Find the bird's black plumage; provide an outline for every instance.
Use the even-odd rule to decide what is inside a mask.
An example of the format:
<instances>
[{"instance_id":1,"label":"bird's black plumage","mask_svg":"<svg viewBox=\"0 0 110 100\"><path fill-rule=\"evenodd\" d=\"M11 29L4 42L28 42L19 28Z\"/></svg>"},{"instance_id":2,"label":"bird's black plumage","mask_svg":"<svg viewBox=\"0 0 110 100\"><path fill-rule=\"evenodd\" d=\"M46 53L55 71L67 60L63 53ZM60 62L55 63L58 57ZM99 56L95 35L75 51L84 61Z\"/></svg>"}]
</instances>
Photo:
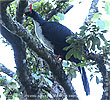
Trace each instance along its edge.
<instances>
[{"instance_id":1,"label":"bird's black plumage","mask_svg":"<svg viewBox=\"0 0 110 100\"><path fill-rule=\"evenodd\" d=\"M40 28L39 27L41 28L41 32L39 33L43 34L40 36L44 36L47 41L49 41L49 42L52 46L53 50L54 48L54 53L57 55L61 55L62 58L65 59L65 56L68 51L65 51L62 49L70 44L66 43L66 37L71 35L73 34L72 31L65 26L57 22L49 22L45 20L43 20L43 19L38 13L33 10L31 11L25 12L26 16L32 17L35 23L36 21L38 24L36 28ZM86 95L89 95L90 93L89 85L86 74L84 67L83 68L79 67L78 67L80 72L82 75L82 79L84 87L84 89L86 93ZM73 56L69 59L69 60L76 63L80 63L81 61ZM42 38L40 37L38 36L38 38Z\"/></svg>"}]
</instances>

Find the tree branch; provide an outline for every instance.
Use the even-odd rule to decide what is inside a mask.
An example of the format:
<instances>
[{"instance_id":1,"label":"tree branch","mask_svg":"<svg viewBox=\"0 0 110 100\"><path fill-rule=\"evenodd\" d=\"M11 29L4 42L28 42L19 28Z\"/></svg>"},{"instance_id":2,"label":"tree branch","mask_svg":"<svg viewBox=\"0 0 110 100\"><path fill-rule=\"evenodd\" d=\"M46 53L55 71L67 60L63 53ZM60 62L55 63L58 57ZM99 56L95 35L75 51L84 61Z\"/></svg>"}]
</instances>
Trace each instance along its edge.
<instances>
[{"instance_id":1,"label":"tree branch","mask_svg":"<svg viewBox=\"0 0 110 100\"><path fill-rule=\"evenodd\" d=\"M22 85L24 86L27 93L27 95L35 95L37 92L37 87L35 88L33 88L33 83L32 81L33 79L29 72L29 70L26 63L26 56L25 49L24 45L25 47L24 43L21 38L11 32L5 27L0 24L1 28L1 33L3 36L4 37L10 42L13 48L14 52L15 62L17 66L17 71L18 77ZM29 97L30 100L30 98L34 100L35 98L35 97L33 98Z\"/></svg>"},{"instance_id":2,"label":"tree branch","mask_svg":"<svg viewBox=\"0 0 110 100\"><path fill-rule=\"evenodd\" d=\"M90 21L93 17L96 12L98 12L98 7L96 7L99 1L100 0L93 0L90 8L89 11L87 18L86 17L85 22L90 22Z\"/></svg>"},{"instance_id":3,"label":"tree branch","mask_svg":"<svg viewBox=\"0 0 110 100\"><path fill-rule=\"evenodd\" d=\"M0 72L2 72L11 77L12 79L16 74L14 72L7 68L1 63L0 64Z\"/></svg>"},{"instance_id":4,"label":"tree branch","mask_svg":"<svg viewBox=\"0 0 110 100\"><path fill-rule=\"evenodd\" d=\"M16 21L19 21L17 22L22 23L23 18L24 10L28 4L28 1L26 0L20 0L17 7L16 12Z\"/></svg>"},{"instance_id":5,"label":"tree branch","mask_svg":"<svg viewBox=\"0 0 110 100\"><path fill-rule=\"evenodd\" d=\"M62 3L64 3L68 1L69 0L63 0L59 1L59 3L56 8L51 11L46 17L46 20L49 20L50 19L59 12L62 8L61 2Z\"/></svg>"},{"instance_id":6,"label":"tree branch","mask_svg":"<svg viewBox=\"0 0 110 100\"><path fill-rule=\"evenodd\" d=\"M6 27L7 26L9 25L9 27L7 27L11 30L14 30L12 25L10 23L8 19L6 18L8 17L2 16L2 15L7 14L6 10L7 6L12 2L15 0L10 0L8 1L0 1L1 8L1 17L0 15L1 19L0 24L4 22L1 22L4 20L6 22L4 23ZM7 16L8 16L9 15L7 15Z\"/></svg>"},{"instance_id":7,"label":"tree branch","mask_svg":"<svg viewBox=\"0 0 110 100\"><path fill-rule=\"evenodd\" d=\"M66 11L62 12L65 14L75 6L71 5L67 7Z\"/></svg>"},{"instance_id":8,"label":"tree branch","mask_svg":"<svg viewBox=\"0 0 110 100\"><path fill-rule=\"evenodd\" d=\"M109 100L110 98L110 94L109 96L110 92L110 71L106 71L106 74L103 87L104 89L103 94L101 100Z\"/></svg>"}]
</instances>

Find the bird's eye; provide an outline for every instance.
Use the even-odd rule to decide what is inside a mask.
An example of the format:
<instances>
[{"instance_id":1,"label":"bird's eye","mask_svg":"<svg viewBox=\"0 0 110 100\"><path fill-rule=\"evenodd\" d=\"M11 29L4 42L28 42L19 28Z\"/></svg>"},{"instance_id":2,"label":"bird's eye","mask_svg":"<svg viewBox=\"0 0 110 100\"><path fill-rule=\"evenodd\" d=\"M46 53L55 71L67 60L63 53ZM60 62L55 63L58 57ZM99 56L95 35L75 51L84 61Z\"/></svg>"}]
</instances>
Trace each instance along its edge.
<instances>
[{"instance_id":1,"label":"bird's eye","mask_svg":"<svg viewBox=\"0 0 110 100\"><path fill-rule=\"evenodd\" d=\"M30 12L30 7L29 6L25 8L25 13Z\"/></svg>"}]
</instances>

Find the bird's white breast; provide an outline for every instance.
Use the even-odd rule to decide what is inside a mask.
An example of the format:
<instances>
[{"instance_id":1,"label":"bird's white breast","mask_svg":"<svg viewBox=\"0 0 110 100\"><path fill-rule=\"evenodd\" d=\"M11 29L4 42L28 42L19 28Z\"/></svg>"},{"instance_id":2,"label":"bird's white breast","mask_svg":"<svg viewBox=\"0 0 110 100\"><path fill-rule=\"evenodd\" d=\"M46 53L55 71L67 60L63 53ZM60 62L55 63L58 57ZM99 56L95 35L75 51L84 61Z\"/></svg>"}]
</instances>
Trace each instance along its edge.
<instances>
[{"instance_id":1,"label":"bird's white breast","mask_svg":"<svg viewBox=\"0 0 110 100\"><path fill-rule=\"evenodd\" d=\"M42 33L42 29L39 23L35 21L34 22L35 28L35 32L37 37L43 45L47 48L51 50L53 50L53 46L50 42L50 41L47 40Z\"/></svg>"}]
</instances>

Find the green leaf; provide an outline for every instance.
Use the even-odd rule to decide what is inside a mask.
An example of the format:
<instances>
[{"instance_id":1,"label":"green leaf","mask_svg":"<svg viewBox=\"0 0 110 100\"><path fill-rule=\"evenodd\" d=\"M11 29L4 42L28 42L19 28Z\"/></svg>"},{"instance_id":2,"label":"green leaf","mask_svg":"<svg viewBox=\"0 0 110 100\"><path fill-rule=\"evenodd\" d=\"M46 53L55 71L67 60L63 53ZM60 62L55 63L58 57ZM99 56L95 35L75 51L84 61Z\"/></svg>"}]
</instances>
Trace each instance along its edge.
<instances>
[{"instance_id":1,"label":"green leaf","mask_svg":"<svg viewBox=\"0 0 110 100\"><path fill-rule=\"evenodd\" d=\"M68 49L68 46L67 46L62 49L65 51L69 50Z\"/></svg>"},{"instance_id":2,"label":"green leaf","mask_svg":"<svg viewBox=\"0 0 110 100\"><path fill-rule=\"evenodd\" d=\"M96 83L99 84L100 82L99 78L96 76Z\"/></svg>"},{"instance_id":3,"label":"green leaf","mask_svg":"<svg viewBox=\"0 0 110 100\"><path fill-rule=\"evenodd\" d=\"M102 30L104 31L100 31L103 33L107 33L108 30Z\"/></svg>"},{"instance_id":4,"label":"green leaf","mask_svg":"<svg viewBox=\"0 0 110 100\"><path fill-rule=\"evenodd\" d=\"M106 40L103 34L99 33L100 38L104 41Z\"/></svg>"},{"instance_id":5,"label":"green leaf","mask_svg":"<svg viewBox=\"0 0 110 100\"><path fill-rule=\"evenodd\" d=\"M48 100L48 97L44 95L42 95L41 98L43 100Z\"/></svg>"},{"instance_id":6,"label":"green leaf","mask_svg":"<svg viewBox=\"0 0 110 100\"><path fill-rule=\"evenodd\" d=\"M99 73L99 71L95 71L95 73Z\"/></svg>"},{"instance_id":7,"label":"green leaf","mask_svg":"<svg viewBox=\"0 0 110 100\"><path fill-rule=\"evenodd\" d=\"M80 35L83 36L85 35L85 32L84 31L80 31Z\"/></svg>"},{"instance_id":8,"label":"green leaf","mask_svg":"<svg viewBox=\"0 0 110 100\"><path fill-rule=\"evenodd\" d=\"M95 51L96 40L93 38L92 43L91 49L94 51Z\"/></svg>"},{"instance_id":9,"label":"green leaf","mask_svg":"<svg viewBox=\"0 0 110 100\"><path fill-rule=\"evenodd\" d=\"M68 38L67 36L66 42L70 44L73 43L74 43L74 38L70 36Z\"/></svg>"},{"instance_id":10,"label":"green leaf","mask_svg":"<svg viewBox=\"0 0 110 100\"><path fill-rule=\"evenodd\" d=\"M79 67L77 66L83 67L88 65L84 62L83 63L79 63L75 66Z\"/></svg>"},{"instance_id":11,"label":"green leaf","mask_svg":"<svg viewBox=\"0 0 110 100\"><path fill-rule=\"evenodd\" d=\"M83 26L82 26L78 29L82 29L80 30L84 31L89 27Z\"/></svg>"},{"instance_id":12,"label":"green leaf","mask_svg":"<svg viewBox=\"0 0 110 100\"><path fill-rule=\"evenodd\" d=\"M105 7L106 14L109 14L110 16L110 2L106 2Z\"/></svg>"},{"instance_id":13,"label":"green leaf","mask_svg":"<svg viewBox=\"0 0 110 100\"><path fill-rule=\"evenodd\" d=\"M94 21L98 19L99 17L99 13L95 13L92 19L92 21Z\"/></svg>"},{"instance_id":14,"label":"green leaf","mask_svg":"<svg viewBox=\"0 0 110 100\"><path fill-rule=\"evenodd\" d=\"M59 20L61 19L57 16L54 16L55 19Z\"/></svg>"},{"instance_id":15,"label":"green leaf","mask_svg":"<svg viewBox=\"0 0 110 100\"><path fill-rule=\"evenodd\" d=\"M43 92L47 94L48 94L48 91L47 91L43 89L42 90Z\"/></svg>"},{"instance_id":16,"label":"green leaf","mask_svg":"<svg viewBox=\"0 0 110 100\"><path fill-rule=\"evenodd\" d=\"M87 48L90 48L90 41L92 40L88 40L87 43Z\"/></svg>"},{"instance_id":17,"label":"green leaf","mask_svg":"<svg viewBox=\"0 0 110 100\"><path fill-rule=\"evenodd\" d=\"M71 59L69 58L73 55L74 49L73 48L69 50L66 55L66 60Z\"/></svg>"},{"instance_id":18,"label":"green leaf","mask_svg":"<svg viewBox=\"0 0 110 100\"><path fill-rule=\"evenodd\" d=\"M92 40L92 44L91 48L94 52L95 51L95 47L97 44L97 48L100 50L101 49L100 46L101 43L99 38L97 37L93 37Z\"/></svg>"},{"instance_id":19,"label":"green leaf","mask_svg":"<svg viewBox=\"0 0 110 100\"><path fill-rule=\"evenodd\" d=\"M102 48L100 47L101 41L100 40L97 36L96 39L97 42L96 43L98 49L100 50Z\"/></svg>"},{"instance_id":20,"label":"green leaf","mask_svg":"<svg viewBox=\"0 0 110 100\"><path fill-rule=\"evenodd\" d=\"M92 69L90 68L87 69L91 72L92 72Z\"/></svg>"},{"instance_id":21,"label":"green leaf","mask_svg":"<svg viewBox=\"0 0 110 100\"><path fill-rule=\"evenodd\" d=\"M68 77L71 81L72 78L76 78L76 71L73 69L69 69L68 73L69 71L69 75Z\"/></svg>"},{"instance_id":22,"label":"green leaf","mask_svg":"<svg viewBox=\"0 0 110 100\"><path fill-rule=\"evenodd\" d=\"M29 20L31 20L31 17L26 18Z\"/></svg>"},{"instance_id":23,"label":"green leaf","mask_svg":"<svg viewBox=\"0 0 110 100\"><path fill-rule=\"evenodd\" d=\"M69 2L75 1L73 0L69 0Z\"/></svg>"},{"instance_id":24,"label":"green leaf","mask_svg":"<svg viewBox=\"0 0 110 100\"><path fill-rule=\"evenodd\" d=\"M108 20L104 20L105 25L105 29L109 30L110 26L110 21Z\"/></svg>"},{"instance_id":25,"label":"green leaf","mask_svg":"<svg viewBox=\"0 0 110 100\"><path fill-rule=\"evenodd\" d=\"M71 74L72 74L73 78L76 78L76 70L75 72L72 68L72 70L70 70Z\"/></svg>"},{"instance_id":26,"label":"green leaf","mask_svg":"<svg viewBox=\"0 0 110 100\"><path fill-rule=\"evenodd\" d=\"M67 46L62 49L65 51L66 51L70 49L71 47L72 46Z\"/></svg>"},{"instance_id":27,"label":"green leaf","mask_svg":"<svg viewBox=\"0 0 110 100\"><path fill-rule=\"evenodd\" d=\"M90 25L86 22L85 21L85 25L89 26Z\"/></svg>"},{"instance_id":28,"label":"green leaf","mask_svg":"<svg viewBox=\"0 0 110 100\"><path fill-rule=\"evenodd\" d=\"M41 5L39 4L41 3L37 2L33 4L33 8L36 6Z\"/></svg>"},{"instance_id":29,"label":"green leaf","mask_svg":"<svg viewBox=\"0 0 110 100\"><path fill-rule=\"evenodd\" d=\"M37 70L35 66L33 66L33 69L32 69L35 74Z\"/></svg>"},{"instance_id":30,"label":"green leaf","mask_svg":"<svg viewBox=\"0 0 110 100\"><path fill-rule=\"evenodd\" d=\"M82 58L81 51L77 50L79 49L74 49L74 57L80 59Z\"/></svg>"},{"instance_id":31,"label":"green leaf","mask_svg":"<svg viewBox=\"0 0 110 100\"><path fill-rule=\"evenodd\" d=\"M64 20L64 14L60 13L58 13L57 16L58 16L60 20Z\"/></svg>"},{"instance_id":32,"label":"green leaf","mask_svg":"<svg viewBox=\"0 0 110 100\"><path fill-rule=\"evenodd\" d=\"M96 25L92 25L93 28L96 28Z\"/></svg>"},{"instance_id":33,"label":"green leaf","mask_svg":"<svg viewBox=\"0 0 110 100\"><path fill-rule=\"evenodd\" d=\"M93 79L94 75L92 73L90 76L90 81Z\"/></svg>"}]
</instances>

